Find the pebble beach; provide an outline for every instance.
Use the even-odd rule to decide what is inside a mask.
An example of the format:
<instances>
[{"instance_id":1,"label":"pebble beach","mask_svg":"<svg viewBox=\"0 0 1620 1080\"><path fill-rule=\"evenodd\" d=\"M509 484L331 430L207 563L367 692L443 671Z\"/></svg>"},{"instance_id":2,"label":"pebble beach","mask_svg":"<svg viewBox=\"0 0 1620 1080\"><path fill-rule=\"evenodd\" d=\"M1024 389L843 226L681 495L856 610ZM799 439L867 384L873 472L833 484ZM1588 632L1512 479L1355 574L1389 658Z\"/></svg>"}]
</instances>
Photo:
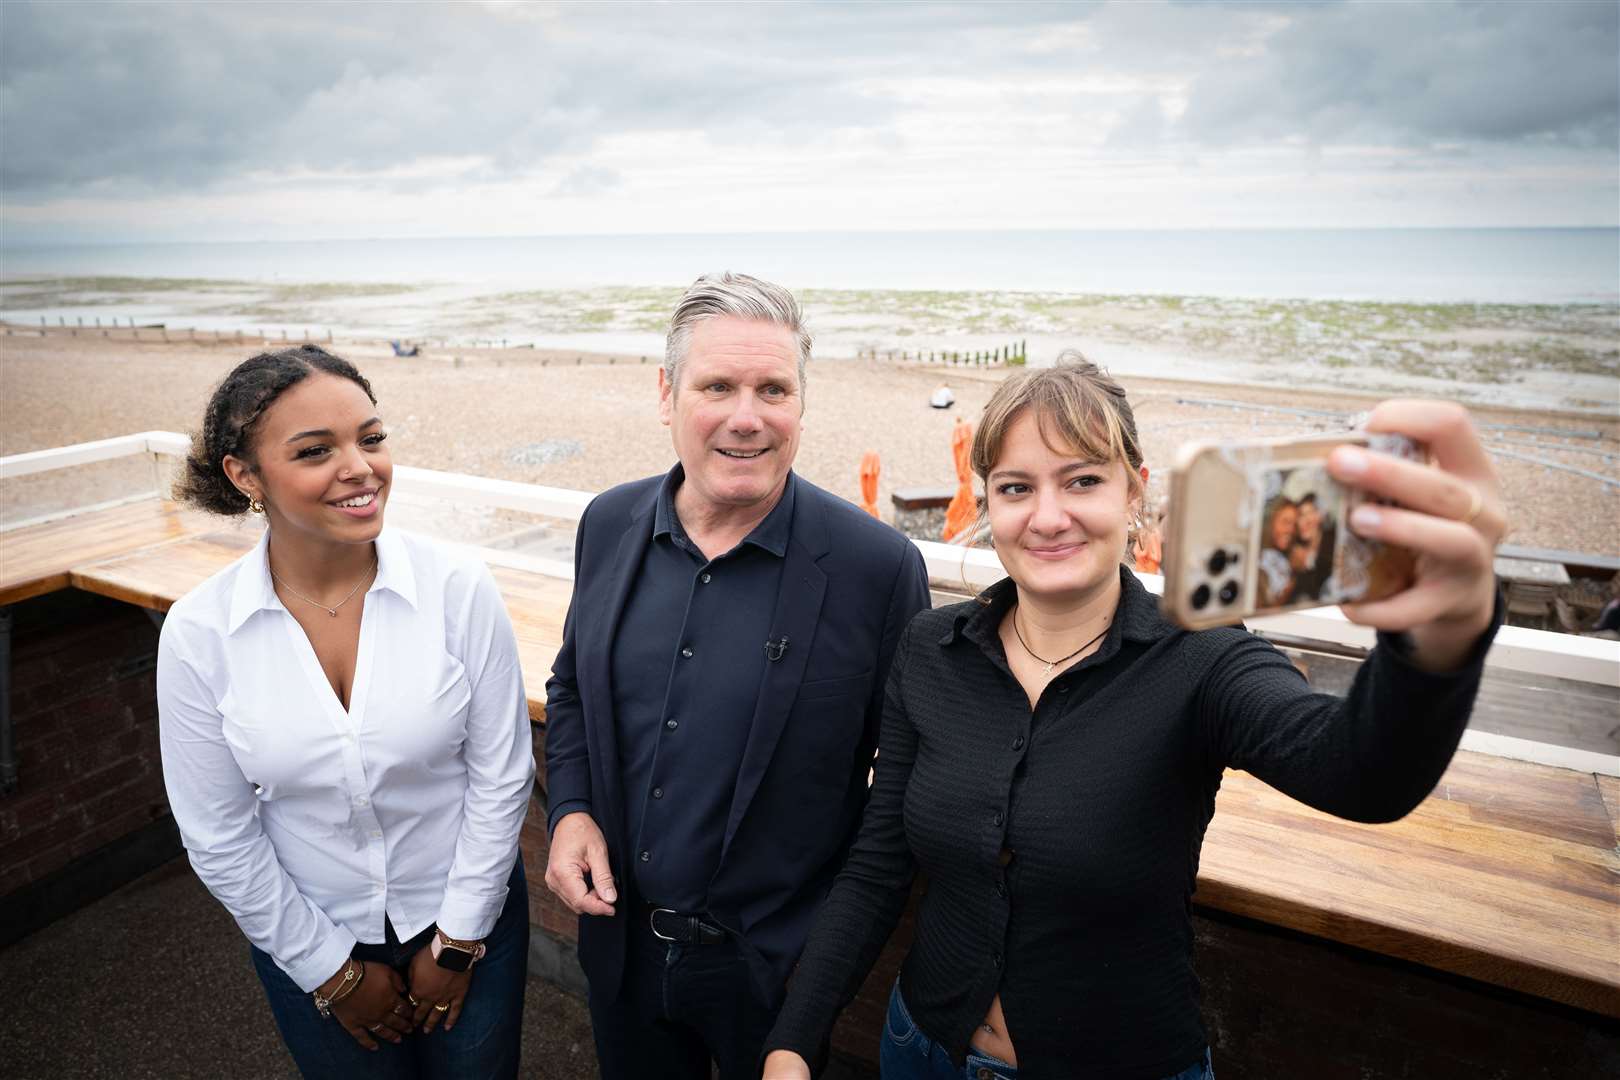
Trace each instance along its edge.
<instances>
[{"instance_id":1,"label":"pebble beach","mask_svg":"<svg viewBox=\"0 0 1620 1080\"><path fill-rule=\"evenodd\" d=\"M397 463L592 492L667 469L674 459L668 433L657 418L656 365L637 356L607 356L539 349L459 348L397 359L387 342L338 339L327 347L357 363L376 388ZM14 330L0 339L0 454L6 455L150 430L191 431L214 384L237 362L269 344L139 339ZM864 452L876 451L882 462L878 505L886 517L895 488L952 484L950 431L957 418L974 420L1007 369L967 369L827 357L812 361L807 381L805 429L795 468L807 478L853 501L859 498L858 466ZM1513 525L1510 544L1612 554L1620 509L1620 480L1620 417L1608 414L1474 406L1473 411L1500 473ZM1370 408L1378 397L1346 391L1125 377L1157 493L1181 443L1335 430L1340 416ZM0 515L6 521L119 496L118 485L132 482L85 468L0 483ZM927 397L943 381L957 397L952 410L931 409Z\"/></svg>"}]
</instances>

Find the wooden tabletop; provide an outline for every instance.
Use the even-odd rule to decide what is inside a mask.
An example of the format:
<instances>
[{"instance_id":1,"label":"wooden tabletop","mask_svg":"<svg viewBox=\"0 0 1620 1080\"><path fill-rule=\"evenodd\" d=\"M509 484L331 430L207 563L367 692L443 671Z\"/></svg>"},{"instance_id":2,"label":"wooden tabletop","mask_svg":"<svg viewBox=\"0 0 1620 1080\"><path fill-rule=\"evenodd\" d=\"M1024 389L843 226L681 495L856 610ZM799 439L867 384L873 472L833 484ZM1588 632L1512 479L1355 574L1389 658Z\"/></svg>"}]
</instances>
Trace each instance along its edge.
<instances>
[{"instance_id":1,"label":"wooden tabletop","mask_svg":"<svg viewBox=\"0 0 1620 1080\"><path fill-rule=\"evenodd\" d=\"M1243 773L1228 773L1202 853L1197 903L1607 1015L1620 1015L1620 780L1465 752L1459 754L1433 795L1402 822L1375 827L1353 824L1312 811ZM239 527L200 532L169 505L152 503L110 510L3 534L6 602L46 591L54 580L159 611L252 546L257 533ZM544 682L561 638L571 583L527 571L496 567L493 571L507 604L519 645L532 718L544 719Z\"/></svg>"},{"instance_id":2,"label":"wooden tabletop","mask_svg":"<svg viewBox=\"0 0 1620 1080\"><path fill-rule=\"evenodd\" d=\"M1228 772L1203 849L1196 902L1618 1018L1620 1012L1620 779L1461 751L1431 796L1403 821L1384 825L1359 825L1313 811L1244 773Z\"/></svg>"},{"instance_id":3,"label":"wooden tabletop","mask_svg":"<svg viewBox=\"0 0 1620 1080\"><path fill-rule=\"evenodd\" d=\"M153 498L57 519L44 523L0 531L0 605L8 605L69 586L72 567L220 528L220 519L181 508L177 504Z\"/></svg>"}]
</instances>

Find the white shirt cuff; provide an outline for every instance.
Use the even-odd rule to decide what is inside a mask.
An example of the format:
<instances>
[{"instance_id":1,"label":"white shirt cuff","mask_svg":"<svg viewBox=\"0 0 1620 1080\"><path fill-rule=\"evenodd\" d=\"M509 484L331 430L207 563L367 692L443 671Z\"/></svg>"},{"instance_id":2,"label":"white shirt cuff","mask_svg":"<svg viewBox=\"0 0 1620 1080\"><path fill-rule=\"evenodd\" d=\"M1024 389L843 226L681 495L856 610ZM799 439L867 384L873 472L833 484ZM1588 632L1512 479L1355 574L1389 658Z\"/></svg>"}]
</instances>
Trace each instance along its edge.
<instances>
[{"instance_id":1,"label":"white shirt cuff","mask_svg":"<svg viewBox=\"0 0 1620 1080\"><path fill-rule=\"evenodd\" d=\"M350 931L337 925L331 934L305 959L290 969L282 965L289 977L306 993L313 992L340 970L352 953L357 939Z\"/></svg>"}]
</instances>

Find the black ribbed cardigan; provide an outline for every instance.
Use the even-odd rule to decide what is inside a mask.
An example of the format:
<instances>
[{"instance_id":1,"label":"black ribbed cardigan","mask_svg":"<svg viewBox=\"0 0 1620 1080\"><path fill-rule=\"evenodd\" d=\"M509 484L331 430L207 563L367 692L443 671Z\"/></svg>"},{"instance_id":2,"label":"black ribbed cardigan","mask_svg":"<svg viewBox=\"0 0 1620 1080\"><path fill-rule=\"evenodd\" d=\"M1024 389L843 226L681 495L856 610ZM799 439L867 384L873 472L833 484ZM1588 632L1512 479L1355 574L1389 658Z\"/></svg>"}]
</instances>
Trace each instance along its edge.
<instances>
[{"instance_id":1,"label":"black ribbed cardigan","mask_svg":"<svg viewBox=\"0 0 1620 1080\"><path fill-rule=\"evenodd\" d=\"M1016 596L1008 579L971 601L918 614L901 639L888 683L874 780L860 832L813 929L766 1049L791 1048L813 1063L899 918L917 868L929 882L899 983L914 1020L959 1062L998 991L1023 1080L1157 1080L1202 1059L1207 1040L1199 1014L1190 913L1200 849L1225 767L1242 769L1315 808L1360 822L1392 821L1411 811L1438 782L1462 735L1501 613L1457 672L1428 674L1406 661L1403 639L1382 634L1344 699L1312 692L1300 672L1274 646L1238 627L1188 632L1168 622L1133 573L1122 568L1122 599L1102 648L1049 684L1034 711L1009 667L996 629Z\"/></svg>"}]
</instances>

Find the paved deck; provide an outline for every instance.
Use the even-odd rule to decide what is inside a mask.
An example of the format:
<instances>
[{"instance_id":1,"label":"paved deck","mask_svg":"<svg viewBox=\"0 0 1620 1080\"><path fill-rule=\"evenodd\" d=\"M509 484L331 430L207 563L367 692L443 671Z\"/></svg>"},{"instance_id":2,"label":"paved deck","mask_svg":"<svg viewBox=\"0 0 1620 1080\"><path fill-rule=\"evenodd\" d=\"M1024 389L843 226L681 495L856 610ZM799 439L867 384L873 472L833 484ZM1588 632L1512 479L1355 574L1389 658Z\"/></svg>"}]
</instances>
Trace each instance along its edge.
<instances>
[{"instance_id":1,"label":"paved deck","mask_svg":"<svg viewBox=\"0 0 1620 1080\"><path fill-rule=\"evenodd\" d=\"M0 1069L9 1080L222 1080L297 1080L298 1074L282 1044L249 959L247 943L222 907L212 899L181 857L0 952L0 986L6 987L7 1014L0 1026ZM539 1080L569 1080L596 1075L595 1055L583 1000L531 976L525 1002L522 1076Z\"/></svg>"}]
</instances>

